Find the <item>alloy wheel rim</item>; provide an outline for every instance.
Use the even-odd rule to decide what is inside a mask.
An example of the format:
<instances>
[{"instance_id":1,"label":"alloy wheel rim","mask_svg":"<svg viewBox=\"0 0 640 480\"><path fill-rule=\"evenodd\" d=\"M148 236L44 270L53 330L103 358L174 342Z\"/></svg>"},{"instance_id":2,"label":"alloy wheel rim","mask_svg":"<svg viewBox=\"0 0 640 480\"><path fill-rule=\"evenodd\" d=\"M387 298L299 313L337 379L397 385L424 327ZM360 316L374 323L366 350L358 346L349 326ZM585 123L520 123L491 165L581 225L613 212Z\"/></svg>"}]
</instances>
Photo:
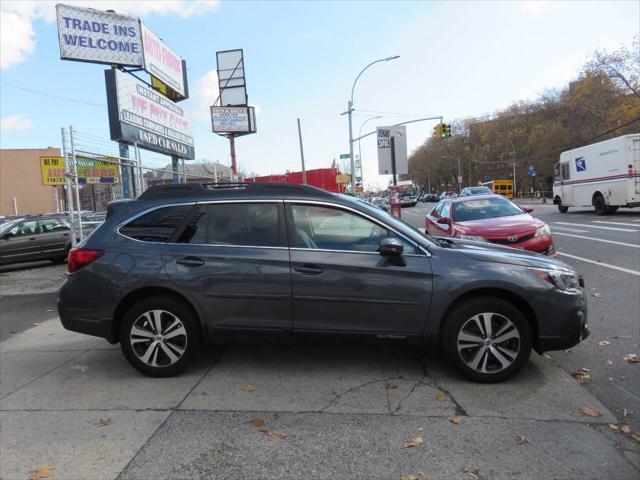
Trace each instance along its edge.
<instances>
[{"instance_id":1,"label":"alloy wheel rim","mask_svg":"<svg viewBox=\"0 0 640 480\"><path fill-rule=\"evenodd\" d=\"M140 315L133 323L130 333L130 344L134 353L145 364L154 367L168 367L179 361L183 356L187 346L187 332L182 322L176 315L164 310L150 310Z\"/></svg>"},{"instance_id":2,"label":"alloy wheel rim","mask_svg":"<svg viewBox=\"0 0 640 480\"><path fill-rule=\"evenodd\" d=\"M492 312L484 312L469 318L458 332L457 341L458 354L467 366L479 373L498 373L510 367L515 361L519 354L521 342L519 332L516 326L506 316Z\"/></svg>"}]
</instances>

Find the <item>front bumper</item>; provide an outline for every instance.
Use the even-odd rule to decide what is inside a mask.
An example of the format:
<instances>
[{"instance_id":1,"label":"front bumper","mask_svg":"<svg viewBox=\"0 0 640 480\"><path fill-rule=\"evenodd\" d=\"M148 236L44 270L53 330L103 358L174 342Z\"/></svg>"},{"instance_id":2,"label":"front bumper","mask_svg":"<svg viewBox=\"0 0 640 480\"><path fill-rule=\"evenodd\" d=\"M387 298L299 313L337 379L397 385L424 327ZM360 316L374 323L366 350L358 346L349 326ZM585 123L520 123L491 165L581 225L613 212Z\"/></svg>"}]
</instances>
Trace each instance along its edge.
<instances>
[{"instance_id":1,"label":"front bumper","mask_svg":"<svg viewBox=\"0 0 640 480\"><path fill-rule=\"evenodd\" d=\"M555 256L555 250L552 235L546 235L544 236L530 238L524 241L518 242L506 242L502 240L499 241L488 239L488 242L503 246L507 246L513 248L525 250L552 256Z\"/></svg>"},{"instance_id":2,"label":"front bumper","mask_svg":"<svg viewBox=\"0 0 640 480\"><path fill-rule=\"evenodd\" d=\"M569 349L589 337L590 333L588 322L588 310L585 290L581 288L579 293L567 293L552 289L548 294L538 298L533 304L538 320L538 337L534 347L539 354L547 351Z\"/></svg>"}]
</instances>

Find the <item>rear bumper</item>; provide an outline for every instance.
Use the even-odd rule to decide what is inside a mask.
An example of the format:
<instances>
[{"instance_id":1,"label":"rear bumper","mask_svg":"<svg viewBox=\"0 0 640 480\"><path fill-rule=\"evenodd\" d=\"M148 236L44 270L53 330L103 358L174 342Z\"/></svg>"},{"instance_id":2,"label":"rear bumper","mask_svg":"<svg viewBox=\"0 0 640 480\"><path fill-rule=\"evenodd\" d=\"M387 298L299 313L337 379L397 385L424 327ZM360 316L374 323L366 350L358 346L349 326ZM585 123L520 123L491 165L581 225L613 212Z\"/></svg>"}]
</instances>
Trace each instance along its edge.
<instances>
[{"instance_id":1,"label":"rear bumper","mask_svg":"<svg viewBox=\"0 0 640 480\"><path fill-rule=\"evenodd\" d=\"M88 315L88 312L81 310L76 311L66 308L63 302L58 298L57 306L60 319L63 326L66 330L84 334L103 338L112 343L117 343L117 338L114 338L111 327L112 323L111 318L94 318Z\"/></svg>"}]
</instances>

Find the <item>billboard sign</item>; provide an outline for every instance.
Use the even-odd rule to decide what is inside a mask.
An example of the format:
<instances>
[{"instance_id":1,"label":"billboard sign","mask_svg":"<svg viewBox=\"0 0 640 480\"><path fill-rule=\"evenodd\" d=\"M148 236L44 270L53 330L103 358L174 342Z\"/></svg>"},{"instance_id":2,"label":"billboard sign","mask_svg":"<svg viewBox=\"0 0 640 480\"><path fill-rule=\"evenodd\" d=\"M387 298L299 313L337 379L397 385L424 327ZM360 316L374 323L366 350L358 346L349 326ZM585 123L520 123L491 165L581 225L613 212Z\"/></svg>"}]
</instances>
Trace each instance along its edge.
<instances>
[{"instance_id":1,"label":"billboard sign","mask_svg":"<svg viewBox=\"0 0 640 480\"><path fill-rule=\"evenodd\" d=\"M220 106L246 106L248 102L246 90L243 49L236 50L232 50L216 52L218 80L220 95Z\"/></svg>"},{"instance_id":2,"label":"billboard sign","mask_svg":"<svg viewBox=\"0 0 640 480\"><path fill-rule=\"evenodd\" d=\"M191 131L191 122L186 116L185 110L174 102L161 95L134 77L115 69L105 71L111 139L131 144L138 144L139 147L180 158L195 159L194 144Z\"/></svg>"},{"instance_id":3,"label":"billboard sign","mask_svg":"<svg viewBox=\"0 0 640 480\"><path fill-rule=\"evenodd\" d=\"M185 76L185 71L182 59L176 54L156 35L143 24L141 24L141 29L142 43L144 58L144 69L151 75L168 87L183 97L187 96Z\"/></svg>"},{"instance_id":4,"label":"billboard sign","mask_svg":"<svg viewBox=\"0 0 640 480\"><path fill-rule=\"evenodd\" d=\"M378 166L380 175L388 175L393 174L391 152L391 138L393 137L393 142L395 146L395 162L397 175L408 174L407 146L406 127L404 126L377 127Z\"/></svg>"},{"instance_id":5,"label":"billboard sign","mask_svg":"<svg viewBox=\"0 0 640 480\"><path fill-rule=\"evenodd\" d=\"M80 156L76 156L76 162L78 173L78 183L90 185L99 184L111 184L119 182L119 168L116 158L108 158L104 160ZM46 186L57 186L65 184L65 166L64 157L40 157L42 184Z\"/></svg>"},{"instance_id":6,"label":"billboard sign","mask_svg":"<svg viewBox=\"0 0 640 480\"><path fill-rule=\"evenodd\" d=\"M143 53L139 19L135 17L87 8L58 4L56 8L57 24L61 59L116 65L141 67L143 63Z\"/></svg>"},{"instance_id":7,"label":"billboard sign","mask_svg":"<svg viewBox=\"0 0 640 480\"><path fill-rule=\"evenodd\" d=\"M220 133L255 133L255 115L253 107L228 107L210 106L213 132Z\"/></svg>"}]
</instances>

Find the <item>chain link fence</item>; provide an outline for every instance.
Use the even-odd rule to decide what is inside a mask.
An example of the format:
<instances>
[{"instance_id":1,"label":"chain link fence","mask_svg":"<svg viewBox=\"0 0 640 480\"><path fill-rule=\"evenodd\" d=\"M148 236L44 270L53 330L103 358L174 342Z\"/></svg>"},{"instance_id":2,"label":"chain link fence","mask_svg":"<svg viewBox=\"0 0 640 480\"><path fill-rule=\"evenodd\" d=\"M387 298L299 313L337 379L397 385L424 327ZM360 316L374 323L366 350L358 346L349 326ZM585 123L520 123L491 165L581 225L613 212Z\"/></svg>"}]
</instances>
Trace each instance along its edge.
<instances>
[{"instance_id":1,"label":"chain link fence","mask_svg":"<svg viewBox=\"0 0 640 480\"><path fill-rule=\"evenodd\" d=\"M70 128L62 128L62 149L66 167L66 184L59 193L64 211L68 213L73 230L73 237L79 242L105 220L108 205L111 201L137 197L150 186L171 183L222 183L231 181L230 167L217 162L204 161L194 162L181 161L175 173L172 168L171 157L143 150L135 145L129 146Z\"/></svg>"}]
</instances>

